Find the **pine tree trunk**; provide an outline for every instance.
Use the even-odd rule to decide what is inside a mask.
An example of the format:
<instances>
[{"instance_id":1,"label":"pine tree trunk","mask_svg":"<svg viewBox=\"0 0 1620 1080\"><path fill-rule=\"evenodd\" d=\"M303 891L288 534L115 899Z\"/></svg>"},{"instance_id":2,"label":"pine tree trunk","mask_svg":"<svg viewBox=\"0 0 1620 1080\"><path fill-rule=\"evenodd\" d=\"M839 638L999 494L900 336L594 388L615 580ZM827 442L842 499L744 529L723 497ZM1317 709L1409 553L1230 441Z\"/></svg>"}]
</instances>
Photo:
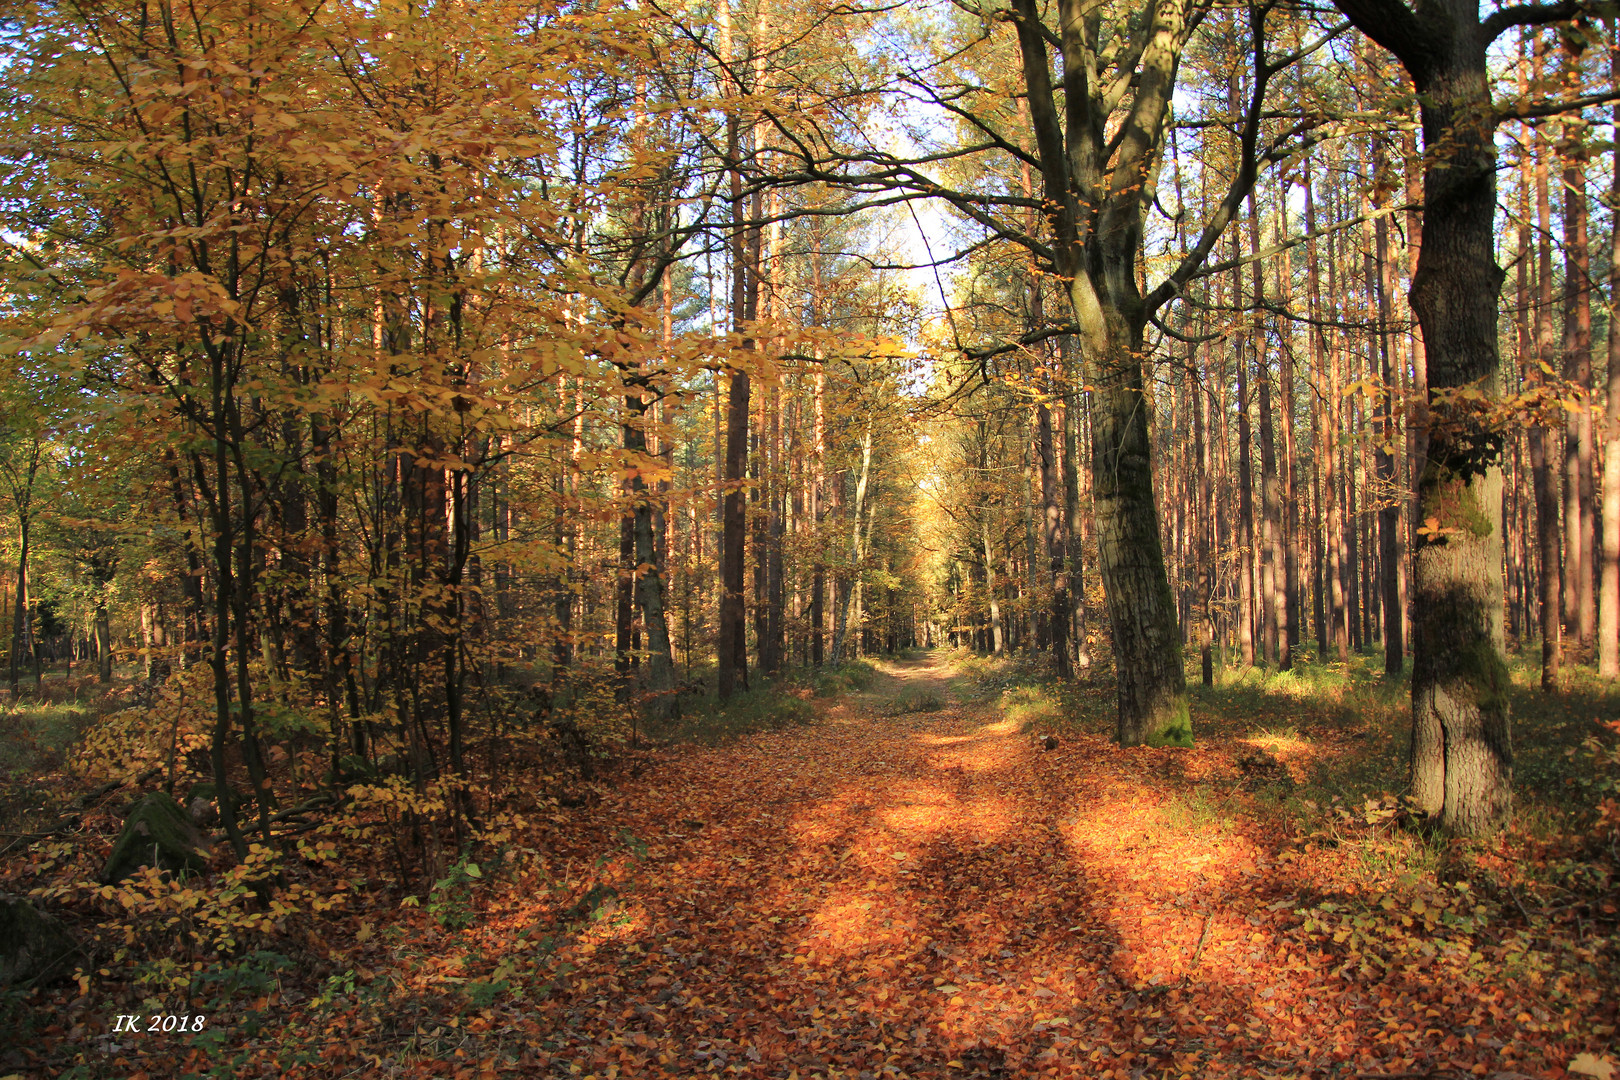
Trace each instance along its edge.
<instances>
[{"instance_id":1,"label":"pine tree trunk","mask_svg":"<svg viewBox=\"0 0 1620 1080\"><path fill-rule=\"evenodd\" d=\"M1238 461L1237 465L1239 530L1238 586L1239 590L1238 637L1241 664L1245 668L1253 667L1256 660L1255 637L1256 612L1255 581L1255 558L1256 554L1251 452L1252 436L1249 412L1249 369L1241 338L1234 338L1236 369ZM1238 274L1234 272L1233 283L1235 305L1242 309L1243 297ZM1233 258L1240 255L1239 239L1235 231L1232 240Z\"/></svg>"},{"instance_id":2,"label":"pine tree trunk","mask_svg":"<svg viewBox=\"0 0 1620 1080\"><path fill-rule=\"evenodd\" d=\"M1611 224L1609 323L1603 467L1603 528L1602 575L1598 634L1599 674L1610 681L1620 676L1620 214ZM1620 207L1620 105L1613 112L1613 134L1614 150L1610 193L1612 206ZM1620 21L1611 24L1610 79L1620 82Z\"/></svg>"},{"instance_id":3,"label":"pine tree trunk","mask_svg":"<svg viewBox=\"0 0 1620 1080\"><path fill-rule=\"evenodd\" d=\"M1282 587L1281 491L1277 464L1272 385L1267 327L1262 312L1265 301L1263 262L1258 256L1261 244L1260 218L1255 196L1251 193L1248 200L1248 225L1251 259L1251 300L1255 308L1249 340L1257 378L1261 493L1261 536L1258 552L1258 603L1257 622L1261 629L1261 656L1267 663L1280 663L1287 626L1286 595Z\"/></svg>"},{"instance_id":4,"label":"pine tree trunk","mask_svg":"<svg viewBox=\"0 0 1620 1080\"><path fill-rule=\"evenodd\" d=\"M1214 579L1211 562L1212 457L1206 432L1206 395L1190 370L1188 374L1189 391L1193 398L1194 455L1198 478L1193 516L1194 525L1197 535L1197 594L1201 681L1204 687L1213 687Z\"/></svg>"},{"instance_id":5,"label":"pine tree trunk","mask_svg":"<svg viewBox=\"0 0 1620 1080\"><path fill-rule=\"evenodd\" d=\"M1394 265L1390 257L1388 217L1380 217L1375 224L1375 248L1378 273L1376 282L1379 353L1385 390L1381 400L1382 413L1379 424L1379 446L1376 458L1377 475L1386 489L1378 515L1378 521L1386 680L1398 677L1404 669L1404 651L1400 570L1401 559L1400 516L1402 500L1396 496L1397 474L1394 452L1396 446L1394 350L1391 305L1391 295L1394 285Z\"/></svg>"},{"instance_id":6,"label":"pine tree trunk","mask_svg":"<svg viewBox=\"0 0 1620 1080\"><path fill-rule=\"evenodd\" d=\"M1332 517L1331 496L1324 503L1324 491L1331 492L1330 483L1324 483L1324 472L1332 457L1324 451L1323 395L1314 392L1309 398L1311 405L1311 444L1313 448L1312 487L1312 555L1315 628L1319 661L1325 662L1329 654L1329 611L1326 603L1328 584L1323 536L1325 525ZM1301 165L1301 181L1304 191L1305 228L1307 239L1306 252L1307 302L1310 318L1319 320L1322 315L1320 292L1320 265L1316 238L1314 182L1311 170L1312 158L1307 151ZM1310 347L1310 371L1315 378L1331 381L1326 369L1325 330L1320 325L1308 328Z\"/></svg>"},{"instance_id":7,"label":"pine tree trunk","mask_svg":"<svg viewBox=\"0 0 1620 1080\"><path fill-rule=\"evenodd\" d=\"M1565 263L1565 373L1580 391L1584 407L1570 417L1569 445L1566 449L1566 467L1571 470L1566 479L1573 489L1573 503L1578 509L1579 530L1570 530L1578 550L1578 575L1574 587L1574 602L1580 649L1584 658L1591 655L1596 628L1595 571L1595 511L1591 334L1590 277L1586 177L1585 125L1576 117L1565 119L1564 166L1562 192Z\"/></svg>"},{"instance_id":8,"label":"pine tree trunk","mask_svg":"<svg viewBox=\"0 0 1620 1080\"><path fill-rule=\"evenodd\" d=\"M726 487L723 503L720 618L718 650L717 690L720 700L727 700L738 690L748 689L746 638L745 578L746 574L746 495L742 486L746 475L750 382L747 372L733 371L728 396L725 469Z\"/></svg>"},{"instance_id":9,"label":"pine tree trunk","mask_svg":"<svg viewBox=\"0 0 1620 1080\"><path fill-rule=\"evenodd\" d=\"M1537 511L1543 659L1541 684L1544 691L1553 690L1558 684L1562 660L1563 624L1561 602L1564 595L1561 558L1562 542L1555 433L1546 427L1538 425L1529 430L1529 448ZM1536 308L1536 382L1541 382L1556 360L1552 309L1553 295L1549 180L1547 163L1551 152L1541 127L1537 126L1534 147L1534 181L1538 230ZM1545 44L1538 37L1531 78L1539 84L1544 58Z\"/></svg>"},{"instance_id":10,"label":"pine tree trunk","mask_svg":"<svg viewBox=\"0 0 1620 1080\"><path fill-rule=\"evenodd\" d=\"M1071 673L1067 637L1070 619L1067 577L1064 564L1066 549L1063 526L1064 514L1050 409L1043 400L1036 409L1043 531L1051 593L1049 613L1049 640L1054 671L1060 679L1068 679Z\"/></svg>"}]
</instances>

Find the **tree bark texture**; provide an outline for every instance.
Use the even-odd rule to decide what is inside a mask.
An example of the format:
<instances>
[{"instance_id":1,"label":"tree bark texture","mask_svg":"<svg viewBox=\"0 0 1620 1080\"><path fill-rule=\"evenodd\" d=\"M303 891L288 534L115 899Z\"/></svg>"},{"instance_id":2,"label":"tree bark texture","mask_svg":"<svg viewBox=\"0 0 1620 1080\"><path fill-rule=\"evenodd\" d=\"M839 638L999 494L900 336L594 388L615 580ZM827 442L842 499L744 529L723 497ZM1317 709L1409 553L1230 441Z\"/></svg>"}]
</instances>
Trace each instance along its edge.
<instances>
[{"instance_id":1,"label":"tree bark texture","mask_svg":"<svg viewBox=\"0 0 1620 1080\"><path fill-rule=\"evenodd\" d=\"M1512 755L1508 703L1509 676L1503 656L1501 557L1501 435L1480 410L1447 393L1467 388L1489 398L1498 392L1497 296L1504 276L1494 258L1496 150L1486 55L1489 38L1474 0L1422 2L1416 12L1385 0L1336 0L1361 30L1395 53L1410 73L1418 91L1425 151L1423 246L1410 297L1421 324L1427 353L1430 414L1428 456L1418 484L1422 521L1415 554L1412 787L1415 799L1449 831L1466 835L1486 833L1500 824L1511 808ZM1437 756L1431 740L1419 737L1429 727L1442 733Z\"/></svg>"}]
</instances>

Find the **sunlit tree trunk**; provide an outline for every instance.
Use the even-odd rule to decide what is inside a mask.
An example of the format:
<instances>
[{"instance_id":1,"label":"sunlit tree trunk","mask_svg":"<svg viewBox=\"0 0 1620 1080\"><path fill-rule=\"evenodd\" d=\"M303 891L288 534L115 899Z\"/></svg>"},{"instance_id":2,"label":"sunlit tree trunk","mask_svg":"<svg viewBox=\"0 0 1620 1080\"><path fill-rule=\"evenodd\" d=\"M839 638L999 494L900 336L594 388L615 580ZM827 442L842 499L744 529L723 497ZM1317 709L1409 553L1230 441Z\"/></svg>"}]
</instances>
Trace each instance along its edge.
<instances>
[{"instance_id":1,"label":"sunlit tree trunk","mask_svg":"<svg viewBox=\"0 0 1620 1080\"><path fill-rule=\"evenodd\" d=\"M1610 282L1605 430L1603 444L1603 486L1602 573L1598 638L1599 674L1610 681L1620 676L1620 214L1611 222L1610 249ZM1610 206L1620 207L1620 106L1616 106L1612 120L1613 141ZM1620 20L1611 21L1610 72L1611 80L1620 86Z\"/></svg>"}]
</instances>

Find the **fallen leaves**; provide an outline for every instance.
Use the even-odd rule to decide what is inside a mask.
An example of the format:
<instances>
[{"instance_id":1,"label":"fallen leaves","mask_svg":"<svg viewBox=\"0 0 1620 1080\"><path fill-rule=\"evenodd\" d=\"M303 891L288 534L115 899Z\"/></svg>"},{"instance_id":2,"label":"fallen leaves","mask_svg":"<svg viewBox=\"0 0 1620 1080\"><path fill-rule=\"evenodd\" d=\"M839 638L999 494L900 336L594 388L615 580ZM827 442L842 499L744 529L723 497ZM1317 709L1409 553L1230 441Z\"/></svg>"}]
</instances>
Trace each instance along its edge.
<instances>
[{"instance_id":1,"label":"fallen leaves","mask_svg":"<svg viewBox=\"0 0 1620 1080\"><path fill-rule=\"evenodd\" d=\"M1431 877L1377 883L1351 873L1352 840L1391 844L1392 806L1381 801L1328 817L1333 835L1296 836L1234 794L1212 810L1189 799L1187 775L1229 773L1240 792L1247 745L1207 742L1194 751L1120 750L1098 737L1070 734L1054 752L1030 743L990 705L948 704L935 712L879 717L854 699L812 726L718 748L675 750L562 820L526 824L514 841L535 856L498 871L486 857L466 930L442 927L428 911L378 906L352 916L347 953L331 930L332 963L360 976L319 1005L289 993L263 1006L281 1043L228 1031L220 1052L244 1054L289 1078L334 1074L608 1077L983 1077L1368 1076L1603 1077L1614 1016L1595 945L1582 971L1553 971L1463 883ZM909 664L888 677L938 685L945 671ZM296 1035L320 1027L331 1043Z\"/></svg>"}]
</instances>

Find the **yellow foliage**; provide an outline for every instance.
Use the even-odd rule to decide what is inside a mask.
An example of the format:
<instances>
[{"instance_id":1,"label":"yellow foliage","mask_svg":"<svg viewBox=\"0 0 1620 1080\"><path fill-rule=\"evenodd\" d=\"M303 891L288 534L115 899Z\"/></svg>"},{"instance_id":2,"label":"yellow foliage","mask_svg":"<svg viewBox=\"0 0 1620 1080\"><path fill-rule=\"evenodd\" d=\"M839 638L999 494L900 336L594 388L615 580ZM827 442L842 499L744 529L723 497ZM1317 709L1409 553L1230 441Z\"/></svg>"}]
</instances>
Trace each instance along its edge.
<instances>
[{"instance_id":1,"label":"yellow foliage","mask_svg":"<svg viewBox=\"0 0 1620 1080\"><path fill-rule=\"evenodd\" d=\"M288 920L301 915L328 912L344 903L348 895L340 890L327 896L297 881L274 891L267 903L260 904L258 893L282 875L281 855L265 845L253 844L246 859L215 878L181 877L150 866L112 886L79 879L34 890L30 895L52 902L90 901L111 917L99 926L105 939L116 946L115 959L168 953L233 952L259 939L285 931ZM180 973L176 985L184 986L190 975Z\"/></svg>"},{"instance_id":2,"label":"yellow foliage","mask_svg":"<svg viewBox=\"0 0 1620 1080\"><path fill-rule=\"evenodd\" d=\"M178 760L190 751L209 747L214 715L210 667L196 665L167 679L151 706L129 708L110 714L88 731L78 751L78 768L86 775L130 780L155 766L165 766L172 756Z\"/></svg>"}]
</instances>

